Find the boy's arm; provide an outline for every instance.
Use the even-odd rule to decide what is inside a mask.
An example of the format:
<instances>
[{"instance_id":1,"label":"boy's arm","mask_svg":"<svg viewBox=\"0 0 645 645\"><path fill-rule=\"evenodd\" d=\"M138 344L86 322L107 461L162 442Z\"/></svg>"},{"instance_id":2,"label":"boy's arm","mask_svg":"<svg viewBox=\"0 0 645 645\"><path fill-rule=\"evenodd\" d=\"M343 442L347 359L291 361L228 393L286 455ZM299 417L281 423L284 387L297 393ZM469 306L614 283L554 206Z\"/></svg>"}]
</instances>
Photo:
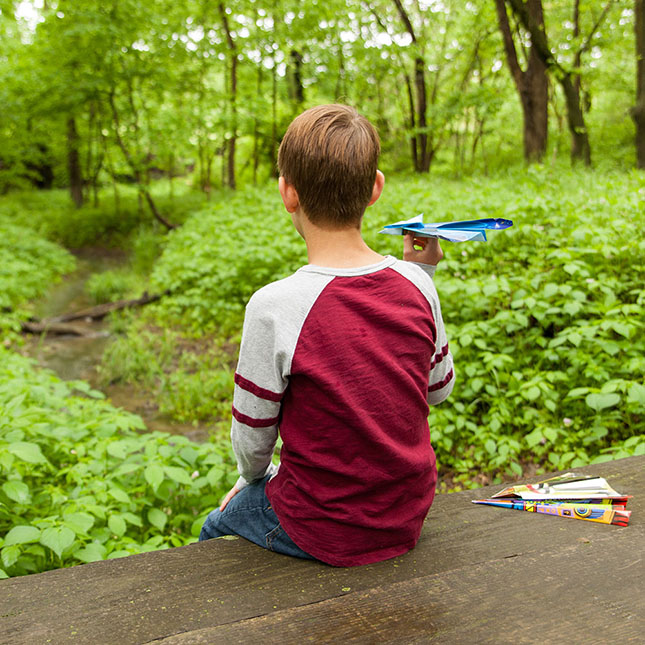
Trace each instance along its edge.
<instances>
[{"instance_id":1,"label":"boy's arm","mask_svg":"<svg viewBox=\"0 0 645 645\"><path fill-rule=\"evenodd\" d=\"M430 300L436 328L435 353L430 365L429 382L427 400L430 405L435 405L446 399L452 391L454 384L455 376L452 356L450 352L440 307L439 300L433 285ZM413 234L406 234L404 238L404 250L403 257L405 261L411 262L419 266L433 279L437 266L444 255L437 238L415 238ZM415 246L421 246L419 251Z\"/></svg>"},{"instance_id":2,"label":"boy's arm","mask_svg":"<svg viewBox=\"0 0 645 645\"><path fill-rule=\"evenodd\" d=\"M271 462L278 435L278 425L282 398L287 385L287 380L282 369L280 353L276 351L276 320L267 304L254 296L247 307L238 364L235 376L231 438L240 476L234 488L238 490L272 473L277 469Z\"/></svg>"}]
</instances>

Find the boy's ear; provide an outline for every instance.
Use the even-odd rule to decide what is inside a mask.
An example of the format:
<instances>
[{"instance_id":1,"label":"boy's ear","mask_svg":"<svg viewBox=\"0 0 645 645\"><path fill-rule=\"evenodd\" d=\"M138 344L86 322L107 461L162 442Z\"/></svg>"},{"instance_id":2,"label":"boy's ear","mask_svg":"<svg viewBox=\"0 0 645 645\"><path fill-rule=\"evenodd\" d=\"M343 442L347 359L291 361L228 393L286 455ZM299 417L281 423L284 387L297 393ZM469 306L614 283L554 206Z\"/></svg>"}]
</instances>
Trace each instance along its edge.
<instances>
[{"instance_id":1,"label":"boy's ear","mask_svg":"<svg viewBox=\"0 0 645 645\"><path fill-rule=\"evenodd\" d=\"M371 198L368 204L369 207L376 202L379 198L382 192L384 185L385 179L383 173L378 169L376 175Z\"/></svg>"},{"instance_id":2,"label":"boy's ear","mask_svg":"<svg viewBox=\"0 0 645 645\"><path fill-rule=\"evenodd\" d=\"M299 207L299 198L296 190L294 186L287 183L284 177L280 175L279 180L279 189L286 211L293 214Z\"/></svg>"}]
</instances>

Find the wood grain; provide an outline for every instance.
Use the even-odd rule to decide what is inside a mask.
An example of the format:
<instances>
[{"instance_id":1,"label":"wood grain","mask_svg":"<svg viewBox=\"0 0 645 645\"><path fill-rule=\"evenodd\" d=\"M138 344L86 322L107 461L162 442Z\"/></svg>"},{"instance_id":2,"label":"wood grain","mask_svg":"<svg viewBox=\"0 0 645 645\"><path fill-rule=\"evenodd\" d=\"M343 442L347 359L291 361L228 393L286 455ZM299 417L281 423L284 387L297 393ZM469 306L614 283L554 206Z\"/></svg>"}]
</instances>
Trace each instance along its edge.
<instances>
[{"instance_id":1,"label":"wood grain","mask_svg":"<svg viewBox=\"0 0 645 645\"><path fill-rule=\"evenodd\" d=\"M625 528L474 505L469 501L499 491L499 486L436 497L417 548L404 556L373 565L341 569L270 553L241 539L225 539L0 581L0 643L90 643L127 645L159 641L166 643L248 642L260 635L267 642L306 642L307 637L318 642L430 642L548 642L599 642L605 633L637 643L636 633L645 634L643 598L645 589L642 561L645 541L645 457L636 457L580 469L607 477L619 491L635 495L628 505L633 511L631 525Z\"/></svg>"}]
</instances>

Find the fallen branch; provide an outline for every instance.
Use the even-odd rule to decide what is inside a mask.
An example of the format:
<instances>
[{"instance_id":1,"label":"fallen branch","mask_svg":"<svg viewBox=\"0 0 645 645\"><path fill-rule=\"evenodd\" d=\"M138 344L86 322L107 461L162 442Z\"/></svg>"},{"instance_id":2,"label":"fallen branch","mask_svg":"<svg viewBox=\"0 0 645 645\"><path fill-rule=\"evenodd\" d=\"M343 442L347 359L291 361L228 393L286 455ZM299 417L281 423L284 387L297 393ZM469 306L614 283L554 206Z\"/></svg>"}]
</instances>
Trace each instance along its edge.
<instances>
[{"instance_id":1,"label":"fallen branch","mask_svg":"<svg viewBox=\"0 0 645 645\"><path fill-rule=\"evenodd\" d=\"M58 316L52 317L43 321L44 324L49 323L69 322L74 320L87 319L97 320L103 318L110 312L132 307L145 305L156 301L170 292L166 292L151 295L146 292L138 299L124 300L101 304L84 310Z\"/></svg>"},{"instance_id":2,"label":"fallen branch","mask_svg":"<svg viewBox=\"0 0 645 645\"><path fill-rule=\"evenodd\" d=\"M22 332L37 334L47 333L61 335L71 335L83 337L89 337L96 336L97 332L77 325L69 324L70 321L79 320L99 320L111 312L127 308L145 305L158 300L165 295L170 294L169 290L162 293L149 295L146 291L139 299L123 300L101 304L94 307L75 312L49 318L40 321L36 319L21 322Z\"/></svg>"},{"instance_id":3,"label":"fallen branch","mask_svg":"<svg viewBox=\"0 0 645 645\"><path fill-rule=\"evenodd\" d=\"M34 334L41 334L43 333L59 335L72 335L82 337L94 337L98 334L95 331L75 325L67 323L47 322L23 321L21 324L22 331Z\"/></svg>"}]
</instances>

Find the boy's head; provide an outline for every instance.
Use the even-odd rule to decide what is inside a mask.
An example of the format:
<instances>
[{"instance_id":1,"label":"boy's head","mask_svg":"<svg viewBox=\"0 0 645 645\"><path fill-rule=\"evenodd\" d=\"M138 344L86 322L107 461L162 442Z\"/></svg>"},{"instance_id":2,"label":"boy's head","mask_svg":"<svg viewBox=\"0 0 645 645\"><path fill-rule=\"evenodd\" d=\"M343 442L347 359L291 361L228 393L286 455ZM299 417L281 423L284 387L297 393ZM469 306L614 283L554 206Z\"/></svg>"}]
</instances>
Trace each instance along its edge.
<instances>
[{"instance_id":1,"label":"boy's head","mask_svg":"<svg viewBox=\"0 0 645 645\"><path fill-rule=\"evenodd\" d=\"M299 115L290 125L281 143L278 158L279 172L286 182L295 188L302 209L312 223L322 228L335 229L360 226L362 216L371 199L375 182L380 145L378 134L373 126L353 108L343 105L333 104L314 107Z\"/></svg>"}]
</instances>

